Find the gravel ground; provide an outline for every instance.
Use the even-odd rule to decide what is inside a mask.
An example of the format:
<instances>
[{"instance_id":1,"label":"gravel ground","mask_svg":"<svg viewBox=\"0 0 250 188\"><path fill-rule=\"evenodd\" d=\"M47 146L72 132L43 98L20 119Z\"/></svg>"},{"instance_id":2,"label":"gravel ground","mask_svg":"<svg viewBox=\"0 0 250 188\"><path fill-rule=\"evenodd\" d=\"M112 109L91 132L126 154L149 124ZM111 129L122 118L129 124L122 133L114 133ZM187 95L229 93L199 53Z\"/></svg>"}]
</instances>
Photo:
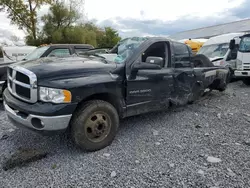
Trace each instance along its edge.
<instances>
[{"instance_id":1,"label":"gravel ground","mask_svg":"<svg viewBox=\"0 0 250 188\"><path fill-rule=\"evenodd\" d=\"M190 187L211 188L250 187L250 143L247 143L250 138L250 88L244 85L240 82L231 83L226 91L222 93L214 91L194 104L169 110L164 112L143 115L126 119L122 123L118 134L112 145L100 151L89 153L82 152L74 146L70 140L64 135L49 137L45 137L14 128L7 121L3 111L0 112L0 135L7 134L9 138L0 140L0 164L15 151L19 148L34 148L43 149L49 152L47 158L28 164L23 167L17 167L8 171L0 170L0 187L108 187L181 187L185 188Z\"/></svg>"}]
</instances>

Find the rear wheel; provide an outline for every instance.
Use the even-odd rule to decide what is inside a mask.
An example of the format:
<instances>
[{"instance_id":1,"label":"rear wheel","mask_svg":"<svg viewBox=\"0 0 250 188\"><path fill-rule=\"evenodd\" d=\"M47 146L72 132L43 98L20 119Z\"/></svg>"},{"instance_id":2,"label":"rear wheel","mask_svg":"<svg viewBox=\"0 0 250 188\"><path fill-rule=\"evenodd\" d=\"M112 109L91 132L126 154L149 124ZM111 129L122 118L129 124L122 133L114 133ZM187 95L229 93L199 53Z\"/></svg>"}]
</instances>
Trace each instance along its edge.
<instances>
[{"instance_id":1,"label":"rear wheel","mask_svg":"<svg viewBox=\"0 0 250 188\"><path fill-rule=\"evenodd\" d=\"M92 100L94 101L89 101L83 104L73 117L71 127L71 132L73 141L82 149L88 151L94 151L102 149L111 144L117 132L119 125L119 117L117 112L115 108L109 103L104 101L98 100Z\"/></svg>"},{"instance_id":2,"label":"rear wheel","mask_svg":"<svg viewBox=\"0 0 250 188\"><path fill-rule=\"evenodd\" d=\"M229 70L227 78L227 83L230 83L234 81L234 72L230 67Z\"/></svg>"},{"instance_id":3,"label":"rear wheel","mask_svg":"<svg viewBox=\"0 0 250 188\"><path fill-rule=\"evenodd\" d=\"M7 85L6 80L2 87L2 90L0 96L1 101L2 99L4 90L7 88Z\"/></svg>"},{"instance_id":4,"label":"rear wheel","mask_svg":"<svg viewBox=\"0 0 250 188\"><path fill-rule=\"evenodd\" d=\"M250 78L245 78L242 80L245 85L249 86L250 84Z\"/></svg>"},{"instance_id":5,"label":"rear wheel","mask_svg":"<svg viewBox=\"0 0 250 188\"><path fill-rule=\"evenodd\" d=\"M197 100L204 94L204 90L205 90L203 85L200 83L196 83L193 87L188 100L188 104L193 104L193 102Z\"/></svg>"}]
</instances>

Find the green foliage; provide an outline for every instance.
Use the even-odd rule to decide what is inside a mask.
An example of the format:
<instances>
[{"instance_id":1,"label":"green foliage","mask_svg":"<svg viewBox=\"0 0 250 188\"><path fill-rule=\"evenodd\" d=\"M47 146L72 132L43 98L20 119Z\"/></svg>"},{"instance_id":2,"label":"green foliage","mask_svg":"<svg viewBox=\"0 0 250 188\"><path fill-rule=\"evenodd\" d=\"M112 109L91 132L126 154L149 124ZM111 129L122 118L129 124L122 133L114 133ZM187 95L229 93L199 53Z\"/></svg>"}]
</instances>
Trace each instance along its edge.
<instances>
[{"instance_id":1,"label":"green foliage","mask_svg":"<svg viewBox=\"0 0 250 188\"><path fill-rule=\"evenodd\" d=\"M7 11L8 15L8 18L12 19L11 20L12 24L16 24L20 29L22 29L28 33L29 33L29 35L33 37L33 40L37 40L37 9L38 9L44 4L52 4L53 0L26 0L28 1L20 0L0 0L0 10L3 11Z\"/></svg>"},{"instance_id":2,"label":"green foliage","mask_svg":"<svg viewBox=\"0 0 250 188\"><path fill-rule=\"evenodd\" d=\"M11 20L13 24L15 24L27 32L26 41L27 45L33 45L37 46L46 43L46 44L53 43L77 43L81 44L85 43L90 44L96 47L113 47L120 39L118 32L110 27L100 28L92 23L78 23L82 15L75 9L79 6L74 6L79 4L79 0L71 1L70 6L66 6L62 1L56 0L0 0L0 10L7 10L8 16ZM44 4L50 4L49 13L43 16L41 20L43 23L43 27L41 31L38 30L37 25L37 10Z\"/></svg>"},{"instance_id":3,"label":"green foliage","mask_svg":"<svg viewBox=\"0 0 250 188\"><path fill-rule=\"evenodd\" d=\"M80 15L77 11L73 6L67 7L64 3L58 2L51 6L48 14L43 16L42 20L44 24L42 32L38 36L36 41L32 40L32 36L28 36L26 39L27 44L32 45L41 43L75 43L84 44L82 43L90 44L96 47L113 47L120 39L119 35L118 35L117 31L109 27L102 29L98 27L93 23L89 23L81 24L77 23L80 17Z\"/></svg>"},{"instance_id":4,"label":"green foliage","mask_svg":"<svg viewBox=\"0 0 250 188\"><path fill-rule=\"evenodd\" d=\"M98 40L98 47L104 47L102 48L108 47L112 47L120 41L122 39L119 36L118 32L110 27L105 27L105 28L104 32L99 33Z\"/></svg>"}]
</instances>

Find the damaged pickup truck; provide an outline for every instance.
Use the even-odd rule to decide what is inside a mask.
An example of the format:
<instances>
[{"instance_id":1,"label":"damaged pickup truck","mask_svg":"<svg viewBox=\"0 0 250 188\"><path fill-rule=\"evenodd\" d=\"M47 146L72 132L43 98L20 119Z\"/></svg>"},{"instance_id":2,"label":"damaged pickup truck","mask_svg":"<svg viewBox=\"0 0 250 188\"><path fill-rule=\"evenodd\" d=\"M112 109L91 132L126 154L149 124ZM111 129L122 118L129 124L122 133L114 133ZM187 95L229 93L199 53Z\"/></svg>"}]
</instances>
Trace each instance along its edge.
<instances>
[{"instance_id":1,"label":"damaged pickup truck","mask_svg":"<svg viewBox=\"0 0 250 188\"><path fill-rule=\"evenodd\" d=\"M149 112L163 110L174 104L186 104L192 102L202 95L205 89L209 88L215 90L224 91L227 85L228 69L221 67L216 67L203 55L193 56L191 50L187 45L164 38L148 37L150 38L133 37L122 41L106 54L92 54L63 58L45 58L12 64L8 68L8 88L4 92L4 107L10 121L16 126L20 126L41 133L54 133L69 130L72 138L77 145L84 150L89 151L99 150L111 144L118 130L120 119L127 117Z\"/></svg>"}]
</instances>

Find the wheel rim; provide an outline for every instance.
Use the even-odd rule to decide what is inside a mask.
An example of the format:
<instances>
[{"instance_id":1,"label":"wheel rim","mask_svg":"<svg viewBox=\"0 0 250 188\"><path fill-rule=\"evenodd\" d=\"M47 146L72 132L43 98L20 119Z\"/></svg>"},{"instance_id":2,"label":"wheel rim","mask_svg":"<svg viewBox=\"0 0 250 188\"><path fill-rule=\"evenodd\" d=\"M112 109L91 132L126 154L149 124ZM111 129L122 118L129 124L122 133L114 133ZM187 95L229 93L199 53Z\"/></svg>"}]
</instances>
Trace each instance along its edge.
<instances>
[{"instance_id":1,"label":"wheel rim","mask_svg":"<svg viewBox=\"0 0 250 188\"><path fill-rule=\"evenodd\" d=\"M100 142L104 140L110 132L111 126L111 120L109 116L109 115L104 112L96 112L92 114L91 114L87 120L84 127L85 129L85 134L90 141L93 142Z\"/></svg>"}]
</instances>

